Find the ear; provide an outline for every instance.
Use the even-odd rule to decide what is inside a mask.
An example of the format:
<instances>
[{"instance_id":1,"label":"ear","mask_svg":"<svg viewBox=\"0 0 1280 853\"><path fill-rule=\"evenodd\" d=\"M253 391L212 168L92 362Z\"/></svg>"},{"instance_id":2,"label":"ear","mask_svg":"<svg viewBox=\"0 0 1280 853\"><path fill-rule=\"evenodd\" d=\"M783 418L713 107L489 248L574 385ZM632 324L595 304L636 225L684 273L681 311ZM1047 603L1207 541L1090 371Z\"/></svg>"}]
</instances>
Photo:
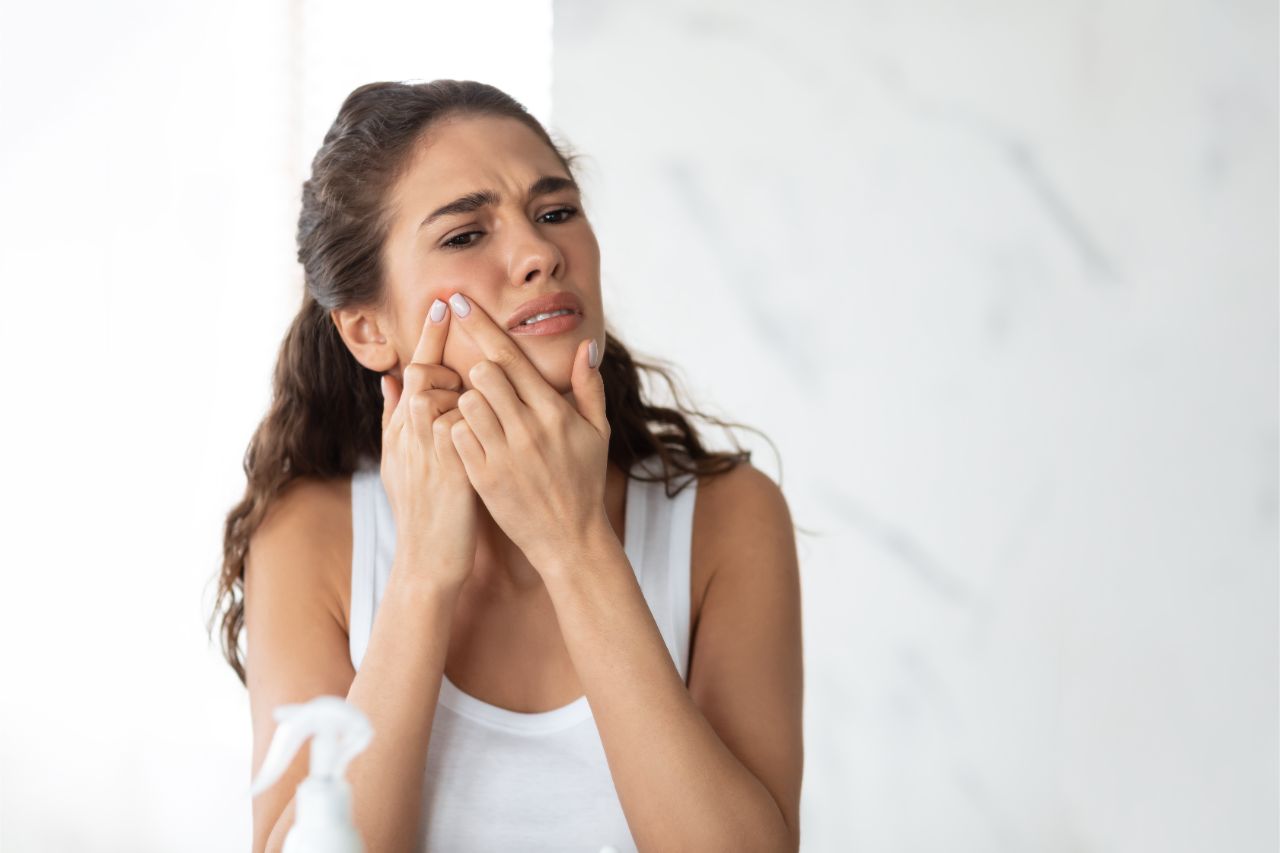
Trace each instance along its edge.
<instances>
[{"instance_id":1,"label":"ear","mask_svg":"<svg viewBox=\"0 0 1280 853\"><path fill-rule=\"evenodd\" d=\"M389 372L399 363L399 359L386 328L386 320L369 308L339 308L329 313L342 339L357 361L369 370L381 373Z\"/></svg>"}]
</instances>

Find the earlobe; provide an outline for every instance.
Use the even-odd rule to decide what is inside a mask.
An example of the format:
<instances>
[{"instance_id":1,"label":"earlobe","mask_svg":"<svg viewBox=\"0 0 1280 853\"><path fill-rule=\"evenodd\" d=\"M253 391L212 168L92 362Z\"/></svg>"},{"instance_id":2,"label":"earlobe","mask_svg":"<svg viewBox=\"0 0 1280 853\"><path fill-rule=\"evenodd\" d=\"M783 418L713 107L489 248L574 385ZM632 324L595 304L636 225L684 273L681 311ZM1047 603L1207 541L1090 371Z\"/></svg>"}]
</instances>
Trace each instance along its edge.
<instances>
[{"instance_id":1,"label":"earlobe","mask_svg":"<svg viewBox=\"0 0 1280 853\"><path fill-rule=\"evenodd\" d=\"M381 373L389 371L397 365L399 360L389 336L383 328L379 317L367 309L340 308L329 312L332 320L345 345L359 363L368 369Z\"/></svg>"}]
</instances>

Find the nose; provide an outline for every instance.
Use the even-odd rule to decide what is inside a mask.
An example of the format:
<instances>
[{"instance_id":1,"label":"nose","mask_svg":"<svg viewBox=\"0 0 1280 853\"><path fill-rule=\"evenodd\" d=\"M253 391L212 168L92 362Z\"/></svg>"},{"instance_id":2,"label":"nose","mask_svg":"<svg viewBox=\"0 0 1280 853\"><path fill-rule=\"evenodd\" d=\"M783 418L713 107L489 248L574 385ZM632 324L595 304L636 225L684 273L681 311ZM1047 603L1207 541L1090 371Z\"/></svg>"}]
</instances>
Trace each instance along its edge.
<instances>
[{"instance_id":1,"label":"nose","mask_svg":"<svg viewBox=\"0 0 1280 853\"><path fill-rule=\"evenodd\" d=\"M536 224L530 223L523 229L512 254L511 282L518 287L536 283L540 277L545 279L559 277L563 272L564 260L563 255L556 244L540 232Z\"/></svg>"}]
</instances>

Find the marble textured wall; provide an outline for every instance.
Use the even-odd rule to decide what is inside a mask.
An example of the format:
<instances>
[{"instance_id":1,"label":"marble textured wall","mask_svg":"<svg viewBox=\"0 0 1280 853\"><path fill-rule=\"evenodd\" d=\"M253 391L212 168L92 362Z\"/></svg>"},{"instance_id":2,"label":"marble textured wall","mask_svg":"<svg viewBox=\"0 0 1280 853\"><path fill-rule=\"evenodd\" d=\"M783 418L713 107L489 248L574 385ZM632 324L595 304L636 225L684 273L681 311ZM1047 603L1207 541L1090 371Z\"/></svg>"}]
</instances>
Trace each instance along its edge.
<instances>
[{"instance_id":1,"label":"marble textured wall","mask_svg":"<svg viewBox=\"0 0 1280 853\"><path fill-rule=\"evenodd\" d=\"M552 125L586 157L587 203L601 239L609 319L635 349L674 360L699 403L765 430L781 449L783 484L802 534L807 693L803 844L807 851L1265 851L1277 849L1277 8L1266 2L878 3L556 0ZM770 450L747 434L763 470L779 474Z\"/></svg>"}]
</instances>

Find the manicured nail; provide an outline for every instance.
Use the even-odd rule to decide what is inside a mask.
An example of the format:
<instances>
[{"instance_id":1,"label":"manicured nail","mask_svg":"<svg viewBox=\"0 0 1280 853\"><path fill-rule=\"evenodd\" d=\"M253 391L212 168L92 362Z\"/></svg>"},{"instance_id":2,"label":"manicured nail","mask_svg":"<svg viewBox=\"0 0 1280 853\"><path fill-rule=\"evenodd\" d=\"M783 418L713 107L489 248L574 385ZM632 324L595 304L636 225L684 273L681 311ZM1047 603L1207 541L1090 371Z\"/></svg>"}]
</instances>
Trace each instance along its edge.
<instances>
[{"instance_id":1,"label":"manicured nail","mask_svg":"<svg viewBox=\"0 0 1280 853\"><path fill-rule=\"evenodd\" d=\"M454 293L449 300L455 314L461 317L465 317L470 313L471 307L465 297L459 293Z\"/></svg>"},{"instance_id":2,"label":"manicured nail","mask_svg":"<svg viewBox=\"0 0 1280 853\"><path fill-rule=\"evenodd\" d=\"M589 358L589 366L592 368L597 368L599 361L599 353L596 341L592 339L589 344L588 352Z\"/></svg>"},{"instance_id":3,"label":"manicured nail","mask_svg":"<svg viewBox=\"0 0 1280 853\"><path fill-rule=\"evenodd\" d=\"M429 311L429 315L431 322L438 323L444 319L447 309L446 303L436 298L431 305Z\"/></svg>"},{"instance_id":4,"label":"manicured nail","mask_svg":"<svg viewBox=\"0 0 1280 853\"><path fill-rule=\"evenodd\" d=\"M380 377L380 382L381 392L384 399L388 396L387 386L387 378L385 374Z\"/></svg>"}]
</instances>

